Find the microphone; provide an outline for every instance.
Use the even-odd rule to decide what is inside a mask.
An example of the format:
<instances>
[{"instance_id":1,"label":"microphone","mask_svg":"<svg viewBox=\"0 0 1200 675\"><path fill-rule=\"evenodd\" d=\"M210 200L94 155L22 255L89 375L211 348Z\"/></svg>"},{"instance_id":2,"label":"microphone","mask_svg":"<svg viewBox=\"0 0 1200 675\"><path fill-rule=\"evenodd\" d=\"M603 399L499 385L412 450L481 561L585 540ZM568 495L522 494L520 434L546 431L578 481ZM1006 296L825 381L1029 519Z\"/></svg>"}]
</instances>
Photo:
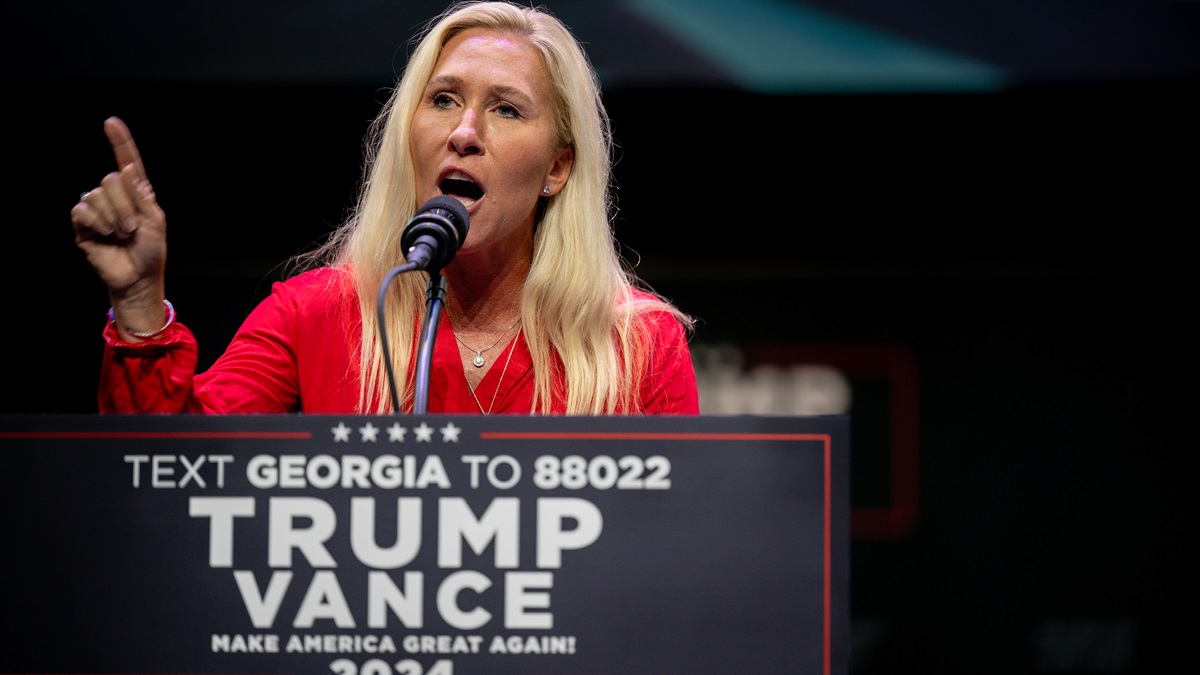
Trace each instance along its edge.
<instances>
[{"instance_id":1,"label":"microphone","mask_svg":"<svg viewBox=\"0 0 1200 675\"><path fill-rule=\"evenodd\" d=\"M426 296L427 306L418 347L414 377L413 413L426 413L433 344L446 292L446 280L440 273L441 269L452 260L468 233L469 219L466 207L457 199L444 195L438 195L427 201L405 226L401 240L407 262L394 268L387 273L380 285L376 307L380 344L388 380L393 412L400 412L400 405L387 338L385 309L387 291L393 278L404 271L429 270L429 285Z\"/></svg>"},{"instance_id":2,"label":"microphone","mask_svg":"<svg viewBox=\"0 0 1200 675\"><path fill-rule=\"evenodd\" d=\"M428 200L405 226L401 241L408 262L415 269L430 269L439 270L447 265L454 257L458 248L465 239L469 228L469 217L465 206L456 198L444 195L438 195Z\"/></svg>"}]
</instances>

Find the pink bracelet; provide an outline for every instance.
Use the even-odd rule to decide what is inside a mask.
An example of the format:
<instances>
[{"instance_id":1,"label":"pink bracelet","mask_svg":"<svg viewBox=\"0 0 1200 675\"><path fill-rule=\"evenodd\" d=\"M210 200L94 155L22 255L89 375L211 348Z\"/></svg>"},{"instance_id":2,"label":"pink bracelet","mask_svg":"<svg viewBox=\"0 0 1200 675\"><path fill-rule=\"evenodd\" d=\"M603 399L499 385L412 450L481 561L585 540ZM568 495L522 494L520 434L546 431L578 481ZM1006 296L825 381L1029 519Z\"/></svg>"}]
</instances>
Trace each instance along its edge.
<instances>
[{"instance_id":1,"label":"pink bracelet","mask_svg":"<svg viewBox=\"0 0 1200 675\"><path fill-rule=\"evenodd\" d=\"M169 301L164 299L164 304L166 316L166 324L154 332L139 332L126 329L128 334L141 339L147 339L155 337L163 333L174 323L176 316L176 312L174 307ZM108 319L115 328L116 324L114 310L110 307L108 311Z\"/></svg>"}]
</instances>

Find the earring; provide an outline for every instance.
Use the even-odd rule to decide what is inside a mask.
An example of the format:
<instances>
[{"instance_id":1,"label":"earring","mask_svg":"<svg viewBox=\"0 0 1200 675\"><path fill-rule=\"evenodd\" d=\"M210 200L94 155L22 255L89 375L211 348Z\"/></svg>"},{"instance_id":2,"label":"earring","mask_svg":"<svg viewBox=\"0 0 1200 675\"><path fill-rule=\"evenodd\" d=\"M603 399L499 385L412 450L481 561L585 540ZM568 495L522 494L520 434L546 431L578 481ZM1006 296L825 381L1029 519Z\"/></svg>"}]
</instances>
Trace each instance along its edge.
<instances>
[{"instance_id":1,"label":"earring","mask_svg":"<svg viewBox=\"0 0 1200 675\"><path fill-rule=\"evenodd\" d=\"M551 187L549 186L544 186L542 189L542 193L545 195L550 195L551 193Z\"/></svg>"}]
</instances>

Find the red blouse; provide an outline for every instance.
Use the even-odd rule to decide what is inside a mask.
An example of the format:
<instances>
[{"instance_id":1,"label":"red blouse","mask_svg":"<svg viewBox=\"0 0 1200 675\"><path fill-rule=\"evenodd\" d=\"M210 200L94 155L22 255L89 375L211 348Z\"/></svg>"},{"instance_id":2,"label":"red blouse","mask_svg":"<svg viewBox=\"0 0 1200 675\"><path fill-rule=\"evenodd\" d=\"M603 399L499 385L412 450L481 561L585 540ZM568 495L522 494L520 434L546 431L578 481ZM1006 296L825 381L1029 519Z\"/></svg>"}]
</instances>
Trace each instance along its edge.
<instances>
[{"instance_id":1,"label":"red blouse","mask_svg":"<svg viewBox=\"0 0 1200 675\"><path fill-rule=\"evenodd\" d=\"M104 329L105 348L98 398L101 413L181 413L247 414L268 413L352 413L359 396L358 345L361 321L357 298L346 274L323 267L274 284L270 295L249 314L226 350L208 370L197 375L197 341L184 324L174 323L159 339L137 343L123 342L111 324ZM532 359L521 333L499 354L476 389L478 404L467 384L458 348L447 314L442 315L432 355L427 410L431 413L480 414L481 408L492 413L530 414L534 387ZM643 414L699 414L695 375L683 327L670 313L658 312L645 317L653 328L654 344L645 367L639 400ZM565 400L554 400L552 411L565 413Z\"/></svg>"}]
</instances>

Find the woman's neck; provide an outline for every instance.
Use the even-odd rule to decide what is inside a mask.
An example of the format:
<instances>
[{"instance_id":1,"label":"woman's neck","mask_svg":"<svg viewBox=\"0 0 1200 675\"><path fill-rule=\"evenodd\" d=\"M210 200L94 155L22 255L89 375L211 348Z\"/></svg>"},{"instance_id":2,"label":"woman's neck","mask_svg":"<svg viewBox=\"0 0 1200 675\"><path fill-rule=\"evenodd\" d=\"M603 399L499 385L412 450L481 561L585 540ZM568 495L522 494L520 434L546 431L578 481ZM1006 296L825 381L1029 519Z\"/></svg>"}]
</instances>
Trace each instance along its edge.
<instances>
[{"instance_id":1,"label":"woman's neck","mask_svg":"<svg viewBox=\"0 0 1200 675\"><path fill-rule=\"evenodd\" d=\"M443 271L448 281L447 306L456 331L483 332L508 328L519 318L522 290L530 269L529 258L514 257L495 265L482 265L473 260L455 261Z\"/></svg>"}]
</instances>

